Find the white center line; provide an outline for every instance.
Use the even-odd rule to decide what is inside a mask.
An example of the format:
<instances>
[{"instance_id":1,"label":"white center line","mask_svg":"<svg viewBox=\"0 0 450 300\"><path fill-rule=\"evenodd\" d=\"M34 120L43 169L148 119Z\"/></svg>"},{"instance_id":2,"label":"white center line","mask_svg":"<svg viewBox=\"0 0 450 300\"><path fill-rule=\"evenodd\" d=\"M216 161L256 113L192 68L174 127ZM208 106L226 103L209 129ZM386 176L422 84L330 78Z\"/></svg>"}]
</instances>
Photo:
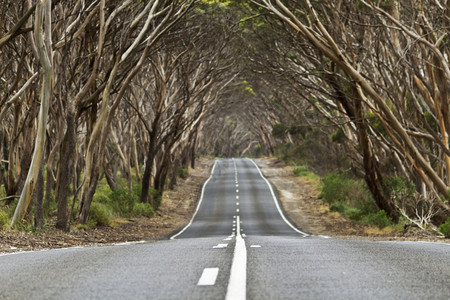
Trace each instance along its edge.
<instances>
[{"instance_id":1,"label":"white center line","mask_svg":"<svg viewBox=\"0 0 450 300\"><path fill-rule=\"evenodd\" d=\"M205 268L199 280L197 285L202 286L211 286L215 285L216 280L219 272L219 268Z\"/></svg>"},{"instance_id":2,"label":"white center line","mask_svg":"<svg viewBox=\"0 0 450 300\"><path fill-rule=\"evenodd\" d=\"M247 252L245 242L240 233L240 218L241 217L237 216L237 227L236 244L231 268L230 277L227 289L226 300L246 300L246 277L247 269L246 271L247 261Z\"/></svg>"}]
</instances>

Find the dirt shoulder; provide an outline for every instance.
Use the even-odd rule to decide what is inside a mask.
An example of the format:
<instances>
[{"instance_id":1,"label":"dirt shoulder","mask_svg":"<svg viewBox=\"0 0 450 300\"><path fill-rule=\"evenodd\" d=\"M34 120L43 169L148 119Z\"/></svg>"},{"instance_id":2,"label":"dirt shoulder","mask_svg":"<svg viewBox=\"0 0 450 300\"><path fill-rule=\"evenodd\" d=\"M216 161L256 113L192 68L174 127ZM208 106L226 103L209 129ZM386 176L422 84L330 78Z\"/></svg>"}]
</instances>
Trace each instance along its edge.
<instances>
[{"instance_id":1,"label":"dirt shoulder","mask_svg":"<svg viewBox=\"0 0 450 300\"><path fill-rule=\"evenodd\" d=\"M302 177L298 177L294 176L292 167L286 166L283 161L274 159L265 158L255 159L255 160L265 176L276 188L282 205L287 217L303 231L312 234L338 237L347 239L352 238L379 240L410 240L441 241L450 242L447 240L432 236L418 229L413 228L406 231L400 231L390 228L380 229L376 227L366 226L353 223L351 220L337 212L329 212L329 206L323 203L318 197L317 183Z\"/></svg>"}]
</instances>

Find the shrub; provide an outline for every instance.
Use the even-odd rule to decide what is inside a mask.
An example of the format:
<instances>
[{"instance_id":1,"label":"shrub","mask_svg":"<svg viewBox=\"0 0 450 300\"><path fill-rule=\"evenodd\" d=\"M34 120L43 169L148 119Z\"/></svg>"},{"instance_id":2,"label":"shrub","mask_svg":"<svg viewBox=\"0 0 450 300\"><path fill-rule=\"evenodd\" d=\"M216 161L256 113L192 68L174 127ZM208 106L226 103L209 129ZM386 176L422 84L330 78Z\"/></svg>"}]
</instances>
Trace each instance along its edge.
<instances>
[{"instance_id":1,"label":"shrub","mask_svg":"<svg viewBox=\"0 0 450 300\"><path fill-rule=\"evenodd\" d=\"M107 209L103 204L97 203L92 203L89 212L89 222L93 222L93 227L98 226L106 226L110 225L111 222L109 213Z\"/></svg>"},{"instance_id":2,"label":"shrub","mask_svg":"<svg viewBox=\"0 0 450 300\"><path fill-rule=\"evenodd\" d=\"M306 176L311 172L306 168L308 167L302 166L298 166L294 168L293 172L295 176Z\"/></svg>"},{"instance_id":3,"label":"shrub","mask_svg":"<svg viewBox=\"0 0 450 300\"><path fill-rule=\"evenodd\" d=\"M111 202L111 199L106 195L102 193L95 193L93 199L93 201L97 203L101 203L106 204Z\"/></svg>"},{"instance_id":4,"label":"shrub","mask_svg":"<svg viewBox=\"0 0 450 300\"><path fill-rule=\"evenodd\" d=\"M446 218L448 219L439 227L439 231L444 234L444 235L446 238L450 238L450 218Z\"/></svg>"},{"instance_id":5,"label":"shrub","mask_svg":"<svg viewBox=\"0 0 450 300\"><path fill-rule=\"evenodd\" d=\"M348 206L357 208L366 214L368 213L377 212L378 210L369 190L368 189L364 181L359 179L353 179L348 177L342 173L333 173L321 179L322 181L322 190L319 196L324 202L331 205L336 202L342 202Z\"/></svg>"},{"instance_id":6,"label":"shrub","mask_svg":"<svg viewBox=\"0 0 450 300\"><path fill-rule=\"evenodd\" d=\"M133 210L134 206L134 205L138 200L138 196L134 193L128 189L124 188L116 188L110 195L110 197L114 211L118 213L126 216L131 214Z\"/></svg>"},{"instance_id":7,"label":"shrub","mask_svg":"<svg viewBox=\"0 0 450 300\"><path fill-rule=\"evenodd\" d=\"M4 211L0 211L0 230L5 229L6 229L10 222L9 218L8 213Z\"/></svg>"},{"instance_id":8,"label":"shrub","mask_svg":"<svg viewBox=\"0 0 450 300\"><path fill-rule=\"evenodd\" d=\"M346 209L345 205L341 202L337 202L333 203L330 207L330 211L337 212L344 214L344 213Z\"/></svg>"},{"instance_id":9,"label":"shrub","mask_svg":"<svg viewBox=\"0 0 450 300\"><path fill-rule=\"evenodd\" d=\"M134 205L133 212L133 216L137 217L140 216L144 216L149 218L153 216L154 212L153 208L150 203L137 203Z\"/></svg>"},{"instance_id":10,"label":"shrub","mask_svg":"<svg viewBox=\"0 0 450 300\"><path fill-rule=\"evenodd\" d=\"M322 179L323 185L322 191L319 196L325 202L331 204L335 202L344 202L348 200L350 196L352 190L351 181L344 174L338 173L332 173Z\"/></svg>"},{"instance_id":11,"label":"shrub","mask_svg":"<svg viewBox=\"0 0 450 300\"><path fill-rule=\"evenodd\" d=\"M380 211L374 214L370 214L366 217L367 219L366 223L370 225L372 225L382 228L392 225L391 219L389 218L384 210L380 210Z\"/></svg>"},{"instance_id":12,"label":"shrub","mask_svg":"<svg viewBox=\"0 0 450 300\"><path fill-rule=\"evenodd\" d=\"M363 217L364 213L363 211L357 208L348 208L345 212L344 214L350 219L353 221L357 222L361 221L362 217Z\"/></svg>"},{"instance_id":13,"label":"shrub","mask_svg":"<svg viewBox=\"0 0 450 300\"><path fill-rule=\"evenodd\" d=\"M178 176L183 179L187 179L189 174L188 173L188 169L180 167L178 169Z\"/></svg>"}]
</instances>

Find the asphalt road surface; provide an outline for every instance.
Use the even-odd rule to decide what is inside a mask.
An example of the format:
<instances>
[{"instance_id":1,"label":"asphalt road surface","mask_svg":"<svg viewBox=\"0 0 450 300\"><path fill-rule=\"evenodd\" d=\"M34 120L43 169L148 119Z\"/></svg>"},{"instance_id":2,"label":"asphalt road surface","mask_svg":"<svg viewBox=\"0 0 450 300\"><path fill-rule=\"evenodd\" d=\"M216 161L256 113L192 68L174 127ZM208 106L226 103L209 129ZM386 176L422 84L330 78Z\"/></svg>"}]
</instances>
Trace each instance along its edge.
<instances>
[{"instance_id":1,"label":"asphalt road surface","mask_svg":"<svg viewBox=\"0 0 450 300\"><path fill-rule=\"evenodd\" d=\"M253 162L248 159L219 159L214 165L211 176L205 184L195 216L191 222L168 240L156 242L142 242L99 247L74 248L0 255L0 299L279 299L450 299L450 245L442 243L398 242L378 242L334 239L309 235L291 225L280 210L274 191Z\"/></svg>"}]
</instances>

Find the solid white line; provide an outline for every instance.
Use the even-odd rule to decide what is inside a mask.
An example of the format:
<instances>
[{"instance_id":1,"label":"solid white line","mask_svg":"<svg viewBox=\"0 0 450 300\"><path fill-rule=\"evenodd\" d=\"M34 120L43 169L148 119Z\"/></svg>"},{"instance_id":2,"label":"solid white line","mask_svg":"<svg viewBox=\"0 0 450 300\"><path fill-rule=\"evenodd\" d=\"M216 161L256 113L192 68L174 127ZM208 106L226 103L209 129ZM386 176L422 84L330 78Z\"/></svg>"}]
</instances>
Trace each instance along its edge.
<instances>
[{"instance_id":1,"label":"solid white line","mask_svg":"<svg viewBox=\"0 0 450 300\"><path fill-rule=\"evenodd\" d=\"M197 285L202 286L211 286L215 285L216 280L219 272L219 268L205 268L199 280Z\"/></svg>"},{"instance_id":2,"label":"solid white line","mask_svg":"<svg viewBox=\"0 0 450 300\"><path fill-rule=\"evenodd\" d=\"M262 173L262 172L255 162L251 159L249 159L254 165L258 171L262 179L265 181L269 188L273 199L276 206L280 215L287 225L291 227L292 229L298 233L302 234L304 237L309 236L311 236L309 234L305 233L298 229L290 223L284 215L280 207L272 187L268 180L265 177Z\"/></svg>"},{"instance_id":3,"label":"solid white line","mask_svg":"<svg viewBox=\"0 0 450 300\"><path fill-rule=\"evenodd\" d=\"M171 237L169 238L172 240L176 238L176 237L180 235L186 230L190 227L199 210L199 209L204 197L204 193L207 185L213 176L215 168L217 164L218 160L216 160L211 171L211 175L210 176L205 182L202 188L200 198L193 216L188 224L179 232Z\"/></svg>"},{"instance_id":4,"label":"solid white line","mask_svg":"<svg viewBox=\"0 0 450 300\"><path fill-rule=\"evenodd\" d=\"M238 228L237 226L236 244L231 268L230 277L227 289L226 300L246 300L246 282L247 252L245 242L240 233L240 218L241 217L237 216L237 220Z\"/></svg>"}]
</instances>

